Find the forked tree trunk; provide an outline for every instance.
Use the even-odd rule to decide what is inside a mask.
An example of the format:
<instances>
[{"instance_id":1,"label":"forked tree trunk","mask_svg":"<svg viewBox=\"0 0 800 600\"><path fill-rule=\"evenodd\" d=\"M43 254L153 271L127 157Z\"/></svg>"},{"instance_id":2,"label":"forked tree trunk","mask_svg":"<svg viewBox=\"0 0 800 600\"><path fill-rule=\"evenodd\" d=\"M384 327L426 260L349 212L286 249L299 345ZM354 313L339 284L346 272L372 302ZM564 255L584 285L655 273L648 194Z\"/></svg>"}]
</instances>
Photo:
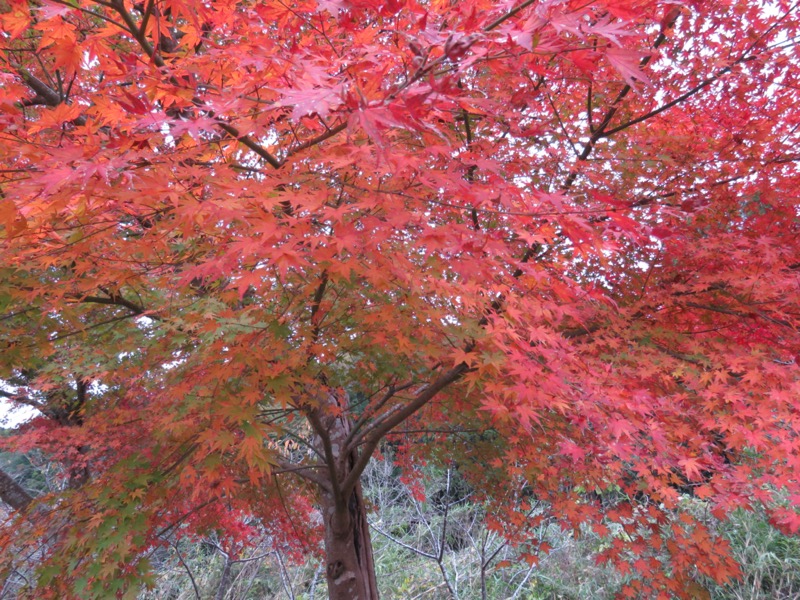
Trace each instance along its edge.
<instances>
[{"instance_id":1,"label":"forked tree trunk","mask_svg":"<svg viewBox=\"0 0 800 600\"><path fill-rule=\"evenodd\" d=\"M329 466L328 479L337 478L336 482L329 485L329 489L321 489L321 506L325 528L325 568L330 600L378 600L378 591L370 536L361 485L358 481L350 492L340 490L340 485L350 473L356 461L355 453L344 455L351 424L347 412L349 401L346 392L331 391L326 400L332 410L317 414L312 418L319 431L323 431L326 439L318 438L317 445L320 454L325 456ZM338 498L334 490L338 490Z\"/></svg>"}]
</instances>

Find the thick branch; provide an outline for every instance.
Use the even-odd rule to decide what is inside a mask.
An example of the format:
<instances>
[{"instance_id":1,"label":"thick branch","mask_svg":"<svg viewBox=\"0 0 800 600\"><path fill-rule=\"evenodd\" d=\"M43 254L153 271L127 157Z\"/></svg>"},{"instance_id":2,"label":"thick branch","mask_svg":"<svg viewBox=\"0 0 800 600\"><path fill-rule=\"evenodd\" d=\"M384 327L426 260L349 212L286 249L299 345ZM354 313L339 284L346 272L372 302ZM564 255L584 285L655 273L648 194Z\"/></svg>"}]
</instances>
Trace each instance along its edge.
<instances>
[{"instance_id":1,"label":"thick branch","mask_svg":"<svg viewBox=\"0 0 800 600\"><path fill-rule=\"evenodd\" d=\"M55 90L32 74L22 66L11 63L24 82L35 92L37 101L51 107L55 107L61 104L64 100L60 94ZM82 126L86 124L86 117L82 115L74 119L72 122L77 125Z\"/></svg>"},{"instance_id":2,"label":"thick branch","mask_svg":"<svg viewBox=\"0 0 800 600\"><path fill-rule=\"evenodd\" d=\"M80 298L81 302L119 306L127 308L135 315L142 315L145 311L144 307L126 299L118 295L112 295L108 297L87 296Z\"/></svg>"},{"instance_id":3,"label":"thick branch","mask_svg":"<svg viewBox=\"0 0 800 600\"><path fill-rule=\"evenodd\" d=\"M217 125L224 131L237 140L264 160L274 168L278 169L284 164L249 136L241 134L238 129L225 122L218 121Z\"/></svg>"},{"instance_id":4,"label":"thick branch","mask_svg":"<svg viewBox=\"0 0 800 600\"><path fill-rule=\"evenodd\" d=\"M399 392L403 391L413 386L413 381L399 386L389 385L385 394L372 406L367 406L351 428L350 433L346 439L345 443L349 448L354 437L364 424L375 414L392 398Z\"/></svg>"},{"instance_id":5,"label":"thick branch","mask_svg":"<svg viewBox=\"0 0 800 600\"><path fill-rule=\"evenodd\" d=\"M46 410L46 406L43 404L25 395L22 395L10 392L0 389L0 397L4 397L15 402L29 406L41 411Z\"/></svg>"},{"instance_id":6,"label":"thick branch","mask_svg":"<svg viewBox=\"0 0 800 600\"><path fill-rule=\"evenodd\" d=\"M316 410L312 408L305 413L309 423L322 444L324 458L329 475L330 483L330 490L337 504L344 502L344 498L350 495L342 493L342 486L339 485L339 476L336 466L336 461L329 433L321 421Z\"/></svg>"},{"instance_id":7,"label":"thick branch","mask_svg":"<svg viewBox=\"0 0 800 600\"><path fill-rule=\"evenodd\" d=\"M600 137L604 138L609 137L634 125L647 120L681 103L701 91L706 87L710 85L732 70L735 66L752 58L743 56L732 64L723 68L713 75L704 80L680 96L669 102L645 114L631 120L608 131L600 132Z\"/></svg>"},{"instance_id":8,"label":"thick branch","mask_svg":"<svg viewBox=\"0 0 800 600\"><path fill-rule=\"evenodd\" d=\"M752 318L757 316L777 325L789 328L795 330L794 326L789 322L782 319L778 319L767 314L762 311L743 312L721 306L711 305L707 305L691 302L686 302L685 306L692 308L734 316L743 319Z\"/></svg>"},{"instance_id":9,"label":"thick branch","mask_svg":"<svg viewBox=\"0 0 800 600\"><path fill-rule=\"evenodd\" d=\"M62 100L58 93L45 83L20 66L17 66L17 72L25 82L37 95L47 105L53 107L58 106Z\"/></svg>"},{"instance_id":10,"label":"thick branch","mask_svg":"<svg viewBox=\"0 0 800 600\"><path fill-rule=\"evenodd\" d=\"M319 284L312 299L310 319L312 324L312 342L316 343L319 337L321 330L321 317L318 317L319 312L328 282L328 271L323 271Z\"/></svg>"},{"instance_id":11,"label":"thick branch","mask_svg":"<svg viewBox=\"0 0 800 600\"><path fill-rule=\"evenodd\" d=\"M427 386L412 400L406 404L397 406L374 421L358 435L355 436L348 451L355 451L359 445L362 446L355 463L346 478L342 483L341 488L344 492L349 493L357 482L382 438L390 431L423 407L440 392L461 378L469 369L466 363L461 363L442 374L432 383Z\"/></svg>"},{"instance_id":12,"label":"thick branch","mask_svg":"<svg viewBox=\"0 0 800 600\"><path fill-rule=\"evenodd\" d=\"M4 471L0 469L0 499L17 511L24 511L33 502L34 498L10 476Z\"/></svg>"}]
</instances>

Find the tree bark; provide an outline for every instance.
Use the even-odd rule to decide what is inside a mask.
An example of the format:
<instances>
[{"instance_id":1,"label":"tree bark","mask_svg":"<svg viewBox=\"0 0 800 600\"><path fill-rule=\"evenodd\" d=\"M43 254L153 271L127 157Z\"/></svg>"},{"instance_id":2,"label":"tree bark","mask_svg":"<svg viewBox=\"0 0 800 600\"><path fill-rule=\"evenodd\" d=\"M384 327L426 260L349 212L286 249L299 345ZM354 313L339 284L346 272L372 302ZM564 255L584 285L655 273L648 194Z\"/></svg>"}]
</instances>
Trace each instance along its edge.
<instances>
[{"instance_id":1,"label":"tree bark","mask_svg":"<svg viewBox=\"0 0 800 600\"><path fill-rule=\"evenodd\" d=\"M325 570L330 600L378 600L378 592L371 541L361 485L358 480L350 489L342 489L341 484L347 479L356 463L357 455L355 450L348 452L346 441L350 431L351 423L348 414L349 402L346 392L331 391L327 399L327 409L316 413L312 418L318 432L317 447L329 466L328 473L330 485L321 487L321 506L325 529Z\"/></svg>"},{"instance_id":2,"label":"tree bark","mask_svg":"<svg viewBox=\"0 0 800 600\"><path fill-rule=\"evenodd\" d=\"M322 492L322 507L325 518L325 535L326 575L330 600L378 600L377 581L374 566L371 542L360 483L352 493L346 507L338 508L331 494Z\"/></svg>"},{"instance_id":3,"label":"tree bark","mask_svg":"<svg viewBox=\"0 0 800 600\"><path fill-rule=\"evenodd\" d=\"M231 584L231 574L232 562L229 554L225 552L220 551L224 559L223 569L214 599L215 600L224 600L225 597Z\"/></svg>"},{"instance_id":4,"label":"tree bark","mask_svg":"<svg viewBox=\"0 0 800 600\"><path fill-rule=\"evenodd\" d=\"M0 499L17 511L23 511L33 502L33 497L11 477L0 469Z\"/></svg>"}]
</instances>

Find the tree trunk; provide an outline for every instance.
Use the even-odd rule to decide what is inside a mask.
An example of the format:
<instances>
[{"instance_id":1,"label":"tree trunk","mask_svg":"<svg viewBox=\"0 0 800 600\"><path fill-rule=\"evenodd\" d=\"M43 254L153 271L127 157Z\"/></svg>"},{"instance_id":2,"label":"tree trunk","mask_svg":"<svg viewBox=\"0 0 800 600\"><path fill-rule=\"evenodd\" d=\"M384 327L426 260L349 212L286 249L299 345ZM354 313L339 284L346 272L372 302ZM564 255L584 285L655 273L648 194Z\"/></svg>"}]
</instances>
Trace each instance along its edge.
<instances>
[{"instance_id":1,"label":"tree trunk","mask_svg":"<svg viewBox=\"0 0 800 600\"><path fill-rule=\"evenodd\" d=\"M348 505L342 509L338 509L331 494L322 493L322 507L325 518L325 537L326 573L330 600L378 600L377 581L374 566L371 542L360 483L351 495Z\"/></svg>"},{"instance_id":2,"label":"tree trunk","mask_svg":"<svg viewBox=\"0 0 800 600\"><path fill-rule=\"evenodd\" d=\"M321 487L321 506L325 528L325 568L330 600L378 600L378 591L369 530L361 485L359 481L349 490L342 490L341 486L352 470L357 458L355 450L348 453L346 441L351 427L349 415L349 399L343 390L331 390L327 398L328 410L318 412L311 417L318 431L317 447L329 465L328 477L331 482L327 489Z\"/></svg>"},{"instance_id":3,"label":"tree trunk","mask_svg":"<svg viewBox=\"0 0 800 600\"><path fill-rule=\"evenodd\" d=\"M231 584L231 574L232 562L229 554L225 552L220 552L224 559L224 564L222 572L215 596L215 600L224 600Z\"/></svg>"}]
</instances>

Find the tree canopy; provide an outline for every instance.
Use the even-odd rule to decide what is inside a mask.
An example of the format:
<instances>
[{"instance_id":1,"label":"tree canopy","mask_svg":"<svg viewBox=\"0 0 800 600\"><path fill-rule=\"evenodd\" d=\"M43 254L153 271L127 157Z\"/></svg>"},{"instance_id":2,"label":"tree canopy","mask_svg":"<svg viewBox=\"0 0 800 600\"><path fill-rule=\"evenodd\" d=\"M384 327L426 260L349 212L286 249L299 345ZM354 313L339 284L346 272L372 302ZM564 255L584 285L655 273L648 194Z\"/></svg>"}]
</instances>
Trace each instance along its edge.
<instances>
[{"instance_id":1,"label":"tree canopy","mask_svg":"<svg viewBox=\"0 0 800 600\"><path fill-rule=\"evenodd\" d=\"M41 452L63 465L62 486L37 498L0 473L0 497L13 509L0 535L6 568L35 561L30 593L39 598L105 598L128 593L147 577L149 552L169 535L194 536L213 529L235 550L263 530L302 552L324 552L330 598L375 598L359 479L370 458L389 443L411 470L417 460L452 461L490 506L495 526L520 543L532 497L546 503L567 528L592 527L610 540L602 559L629 573L631 597L690 597L698 574L724 582L738 571L716 532L672 512L683 494L699 497L721 520L735 508L763 501L783 531L800 531L800 282L798 5L783 1L526 0L521 2L417 0L0 0L0 375L2 396L41 413L2 442L6 450Z\"/></svg>"}]
</instances>

